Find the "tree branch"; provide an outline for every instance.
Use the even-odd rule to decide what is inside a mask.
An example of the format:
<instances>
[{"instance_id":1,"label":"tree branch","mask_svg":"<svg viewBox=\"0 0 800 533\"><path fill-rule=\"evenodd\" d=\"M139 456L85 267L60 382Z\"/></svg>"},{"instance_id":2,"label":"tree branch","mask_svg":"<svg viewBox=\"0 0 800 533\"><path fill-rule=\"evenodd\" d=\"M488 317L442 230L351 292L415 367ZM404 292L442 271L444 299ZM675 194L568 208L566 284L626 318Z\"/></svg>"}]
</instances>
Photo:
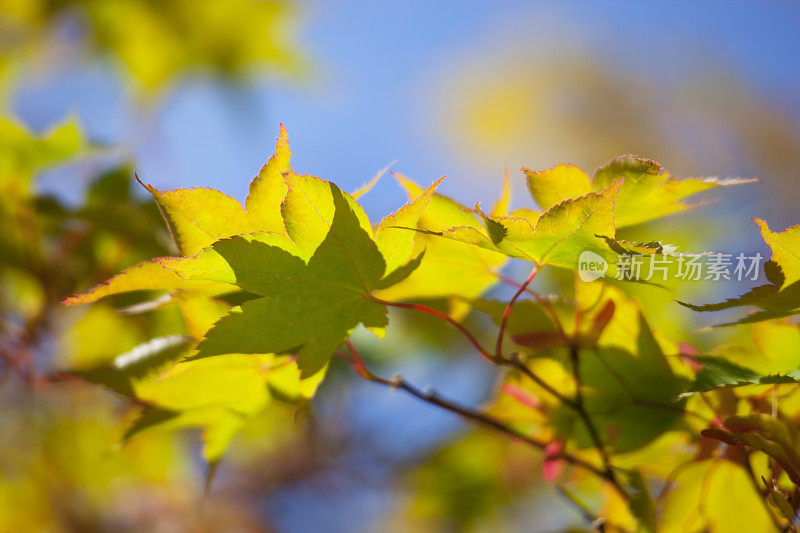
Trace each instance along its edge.
<instances>
[{"instance_id":1,"label":"tree branch","mask_svg":"<svg viewBox=\"0 0 800 533\"><path fill-rule=\"evenodd\" d=\"M462 406L440 397L434 392L420 390L399 376L388 379L375 375L367 368L352 342L349 339L345 342L351 357L344 357L348 363L358 375L367 381L379 384L392 389L400 389L422 401L441 408L458 415L463 418L503 434L515 440L522 442L539 450L544 450L549 443L522 433L498 419L487 413L476 409ZM607 481L626 498L629 497L616 479L605 470L573 454L562 450L555 457L575 466L579 467Z\"/></svg>"},{"instance_id":2,"label":"tree branch","mask_svg":"<svg viewBox=\"0 0 800 533\"><path fill-rule=\"evenodd\" d=\"M574 342L570 342L569 347L570 360L576 387L575 399L571 406L582 420L589 434L594 446L600 455L607 475L614 480L617 485L621 487L616 477L615 471L610 457L606 449L598 431L585 408L582 387L582 379L580 369L580 361L578 344Z\"/></svg>"}]
</instances>

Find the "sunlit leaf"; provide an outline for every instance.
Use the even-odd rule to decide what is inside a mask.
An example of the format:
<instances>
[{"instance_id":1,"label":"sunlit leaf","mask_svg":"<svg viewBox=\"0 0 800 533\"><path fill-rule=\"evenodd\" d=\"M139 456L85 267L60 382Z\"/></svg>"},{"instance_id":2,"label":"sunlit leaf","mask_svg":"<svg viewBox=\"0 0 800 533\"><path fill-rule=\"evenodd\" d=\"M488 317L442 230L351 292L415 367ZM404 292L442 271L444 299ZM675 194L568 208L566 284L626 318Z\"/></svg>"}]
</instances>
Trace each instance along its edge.
<instances>
[{"instance_id":1,"label":"sunlit leaf","mask_svg":"<svg viewBox=\"0 0 800 533\"><path fill-rule=\"evenodd\" d=\"M616 158L607 164L597 169L594 176L593 185L595 189L605 188L621 178L624 180L617 199L616 214L617 227L631 226L696 207L681 201L687 197L716 187L754 183L756 179L744 179L690 178L679 180L671 177L660 164L655 161L628 155Z\"/></svg>"},{"instance_id":2,"label":"sunlit leaf","mask_svg":"<svg viewBox=\"0 0 800 533\"><path fill-rule=\"evenodd\" d=\"M350 330L360 323L370 326L386 326L386 309L370 299L370 293L382 278L385 270L385 263L375 243L364 229L342 193L335 186L325 183L335 204L327 234L308 262L279 248L237 238L220 241L213 247L231 266L236 276L237 286L264 297L242 303L242 312L235 312L220 320L209 332L199 348L199 357L230 353L281 353L299 349L299 364L305 376L311 376L322 368L335 349L343 343ZM303 195L300 208L311 205L312 195ZM327 199L315 184L315 198ZM305 229L307 237L315 240L315 230Z\"/></svg>"},{"instance_id":3,"label":"sunlit leaf","mask_svg":"<svg viewBox=\"0 0 800 533\"><path fill-rule=\"evenodd\" d=\"M420 265L407 279L391 288L380 291L379 297L390 300L404 300L414 298L472 298L478 296L497 282L496 270L500 268L506 260L503 255L469 245L417 232L408 232L415 233L413 253L425 252L425 257ZM427 207L420 218L416 228L426 231L442 231L451 225L477 224L473 216L463 210L462 206L451 199L434 193L430 199ZM420 197L425 192L422 188L403 176L395 173L395 177L407 191L410 201Z\"/></svg>"},{"instance_id":4,"label":"sunlit leaf","mask_svg":"<svg viewBox=\"0 0 800 533\"><path fill-rule=\"evenodd\" d=\"M561 164L547 170L536 172L526 168L521 169L526 175L528 189L531 195L541 209L546 211L565 200L586 195L594 190L587 175L583 170L573 165Z\"/></svg>"},{"instance_id":5,"label":"sunlit leaf","mask_svg":"<svg viewBox=\"0 0 800 533\"><path fill-rule=\"evenodd\" d=\"M615 231L614 222L614 202L620 183L616 183L603 191L564 201L554 206L544 213L532 224L528 219L513 217L492 217L478 212L484 227L479 227L477 221L468 225L451 227L443 231L434 233L450 239L468 243L512 257L540 264L549 264L576 269L581 255L585 251L593 252L602 258L616 259L616 254L602 237L613 239Z\"/></svg>"}]
</instances>

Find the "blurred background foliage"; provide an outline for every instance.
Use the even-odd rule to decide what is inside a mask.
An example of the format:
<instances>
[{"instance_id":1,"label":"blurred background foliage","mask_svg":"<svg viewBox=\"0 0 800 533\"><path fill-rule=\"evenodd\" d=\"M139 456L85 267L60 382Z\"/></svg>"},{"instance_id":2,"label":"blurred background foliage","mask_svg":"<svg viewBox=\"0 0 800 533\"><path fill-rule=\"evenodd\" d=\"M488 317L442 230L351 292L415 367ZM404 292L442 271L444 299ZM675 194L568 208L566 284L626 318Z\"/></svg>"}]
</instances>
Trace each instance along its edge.
<instances>
[{"instance_id":1,"label":"blurred background foliage","mask_svg":"<svg viewBox=\"0 0 800 533\"><path fill-rule=\"evenodd\" d=\"M297 72L302 66L301 56L292 45L290 28L293 20L293 9L289 3L277 1L234 1L223 3L205 0L196 2L135 0L114 2L92 1L10 0L2 5L3 57L6 68L13 67L14 63L47 59L48 54L64 54L63 45L76 48L65 52L82 54L114 62L121 74L132 81L141 91L158 91L165 85L188 73L206 70L214 74L236 79L262 69Z\"/></svg>"},{"instance_id":2,"label":"blurred background foliage","mask_svg":"<svg viewBox=\"0 0 800 533\"><path fill-rule=\"evenodd\" d=\"M800 155L799 9L790 4L700 2L695 5L595 3L403 3L140 0L105 1L7 0L0 3L0 228L0 529L22 531L246 531L461 530L556 531L587 530L580 512L544 480L540 455L354 378L337 364L311 408L269 401L233 441L207 496L202 441L190 431L155 432L120 444L141 406L61 371L101 366L150 338L186 333L187 325L172 306L133 314L124 298L87 309L64 308L59 302L142 260L176 251L157 209L132 178L132 168L162 189L190 185L213 186L239 199L271 150L279 120L290 127L297 166L354 190L389 162L421 184L450 173L441 190L467 205L496 198L507 167L514 183L513 207L534 207L523 190L519 166L540 169L571 161L589 171L624 152L659 159L675 176L759 176L764 183L718 194L724 201L690 215L627 229L624 238L667 237L682 250L766 251L748 217L762 216L778 229L796 222ZM396 312L385 342L359 332L365 358L389 375L394 370L464 402L507 412L517 422L539 430L548 407L513 383L496 383L458 335L427 317ZM653 476L677 475L678 487L658 502L667 530L761 531L768 518L743 473L730 462L705 459L682 468L694 450L678 433L637 434L639 413L627 413L623 461L650 463ZM699 301L742 291L738 284L685 284L666 291L645 286L635 291L667 357L680 353L679 341L703 348L730 342L724 356L765 373L800 367L800 340L796 323L780 322L705 334L694 331L708 319L674 305L673 299ZM460 314L481 335L490 335L496 304L514 289L483 272L493 289L485 301L464 290L463 301L443 301L428 287L405 286L403 297L435 296L428 304ZM582 502L605 509L624 526L631 522L627 509L574 472L568 480ZM385 177L364 200L373 221L402 203L403 189ZM567 300L581 300L569 280L555 271L536 283ZM556 349L534 363L554 383L564 379ZM725 393L714 399L733 414L752 407ZM635 324L637 306L620 298L617 304ZM677 424L698 433L705 425L689 416ZM674 390L662 382L643 394L670 395ZM702 418L712 414L694 398L689 405ZM602 393L612 399L627 392L610 384ZM614 344L635 352L621 331ZM696 507L700 490L717 495ZM561 418L558 432L569 434L570 420ZM512 265L505 274L516 279L524 272ZM614 383L597 368L597 384Z\"/></svg>"}]
</instances>

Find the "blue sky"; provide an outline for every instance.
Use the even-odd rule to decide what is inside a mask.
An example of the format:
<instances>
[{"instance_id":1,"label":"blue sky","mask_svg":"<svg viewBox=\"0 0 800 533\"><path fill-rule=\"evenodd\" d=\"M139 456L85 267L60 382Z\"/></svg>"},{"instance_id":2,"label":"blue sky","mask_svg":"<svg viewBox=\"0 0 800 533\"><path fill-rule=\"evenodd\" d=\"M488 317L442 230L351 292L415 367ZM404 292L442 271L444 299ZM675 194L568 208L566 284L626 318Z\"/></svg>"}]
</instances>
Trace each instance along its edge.
<instances>
[{"instance_id":1,"label":"blue sky","mask_svg":"<svg viewBox=\"0 0 800 533\"><path fill-rule=\"evenodd\" d=\"M686 76L700 60L738 74L748 85L797 114L800 97L800 61L794 51L800 49L800 4L787 2L380 2L314 2L303 3L299 42L314 66L309 80L260 80L248 87L231 87L210 79L191 79L174 88L154 120L144 120L126 104L126 89L103 68L92 65L73 66L33 79L16 95L16 112L39 128L70 111L77 112L95 139L129 142L136 152L139 175L162 188L197 185L217 187L241 199L246 193L247 184L271 151L279 121L288 125L296 169L333 179L349 190L358 186L391 161L399 160L393 168L423 181L451 174L443 190L466 201L492 197L494 186L474 189L480 181L438 135L428 96L453 65L468 64L472 57L499 46L554 54L568 47L642 75L669 78ZM385 180L366 201L373 218L396 206L403 196L391 180ZM498 176L505 164L514 169L530 161L497 161Z\"/></svg>"}]
</instances>

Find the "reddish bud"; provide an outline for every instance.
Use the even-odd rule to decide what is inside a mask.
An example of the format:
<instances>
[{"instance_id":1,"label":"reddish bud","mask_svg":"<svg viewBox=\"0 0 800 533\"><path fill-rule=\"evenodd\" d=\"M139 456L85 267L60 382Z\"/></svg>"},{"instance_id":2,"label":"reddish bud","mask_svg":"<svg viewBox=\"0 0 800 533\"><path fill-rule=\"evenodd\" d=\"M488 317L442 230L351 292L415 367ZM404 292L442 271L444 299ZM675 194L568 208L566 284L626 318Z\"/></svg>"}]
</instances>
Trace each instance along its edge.
<instances>
[{"instance_id":1,"label":"reddish bud","mask_svg":"<svg viewBox=\"0 0 800 533\"><path fill-rule=\"evenodd\" d=\"M545 456L542 466L543 477L548 483L552 483L556 481L564 471L565 464L563 460L560 459L560 455L564 448L564 444L562 441L554 440L547 444L544 450Z\"/></svg>"}]
</instances>

